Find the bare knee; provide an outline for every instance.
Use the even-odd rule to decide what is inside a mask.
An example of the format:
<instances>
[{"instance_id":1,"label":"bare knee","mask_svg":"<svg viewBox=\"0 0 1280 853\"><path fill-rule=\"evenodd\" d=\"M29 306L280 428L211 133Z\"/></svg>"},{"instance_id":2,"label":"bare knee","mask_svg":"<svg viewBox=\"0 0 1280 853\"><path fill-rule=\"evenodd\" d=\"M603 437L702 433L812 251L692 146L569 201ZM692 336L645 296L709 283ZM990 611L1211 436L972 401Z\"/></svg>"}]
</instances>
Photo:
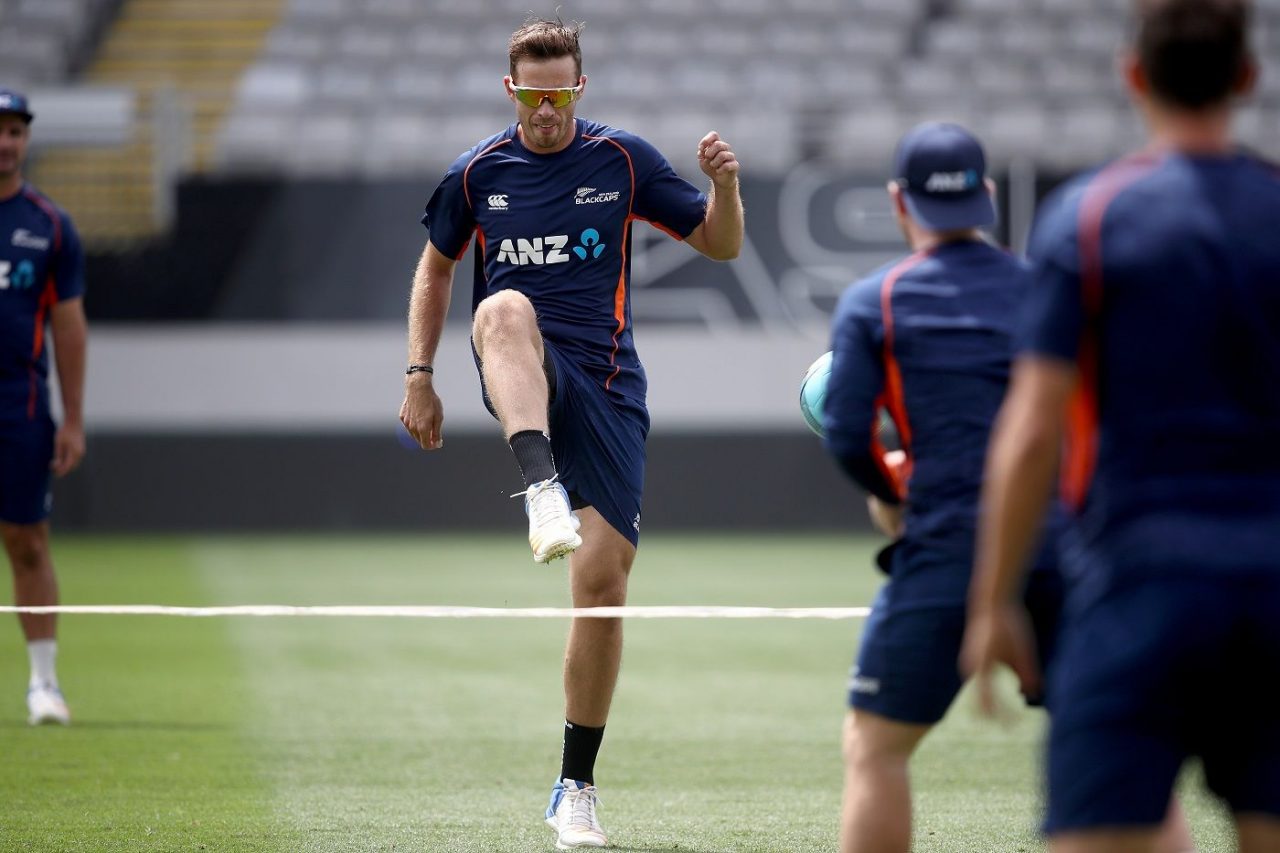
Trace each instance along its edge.
<instances>
[{"instance_id":1,"label":"bare knee","mask_svg":"<svg viewBox=\"0 0 1280 853\"><path fill-rule=\"evenodd\" d=\"M486 298L477 306L473 323L473 338L478 352L483 360L486 347L505 346L515 343L535 341L539 335L534 308L527 297L515 290L502 290Z\"/></svg>"},{"instance_id":2,"label":"bare knee","mask_svg":"<svg viewBox=\"0 0 1280 853\"><path fill-rule=\"evenodd\" d=\"M929 727L904 724L861 711L851 711L846 718L843 739L843 752L846 766L851 767L874 765L881 766L905 766L919 742L927 731Z\"/></svg>"},{"instance_id":3,"label":"bare knee","mask_svg":"<svg viewBox=\"0 0 1280 853\"><path fill-rule=\"evenodd\" d=\"M621 606L626 603L627 577L625 572L615 570L585 573L582 577L574 579L573 590L575 605L581 607Z\"/></svg>"},{"instance_id":4,"label":"bare knee","mask_svg":"<svg viewBox=\"0 0 1280 853\"><path fill-rule=\"evenodd\" d=\"M886 755L882 745L875 742L874 738L870 737L868 732L858 726L851 715L845 724L843 739L843 754L846 765L851 767L873 763L883 760Z\"/></svg>"},{"instance_id":5,"label":"bare knee","mask_svg":"<svg viewBox=\"0 0 1280 853\"><path fill-rule=\"evenodd\" d=\"M47 529L42 525L14 525L5 527L3 534L4 546L14 574L36 573L45 569L49 562L49 553Z\"/></svg>"}]
</instances>

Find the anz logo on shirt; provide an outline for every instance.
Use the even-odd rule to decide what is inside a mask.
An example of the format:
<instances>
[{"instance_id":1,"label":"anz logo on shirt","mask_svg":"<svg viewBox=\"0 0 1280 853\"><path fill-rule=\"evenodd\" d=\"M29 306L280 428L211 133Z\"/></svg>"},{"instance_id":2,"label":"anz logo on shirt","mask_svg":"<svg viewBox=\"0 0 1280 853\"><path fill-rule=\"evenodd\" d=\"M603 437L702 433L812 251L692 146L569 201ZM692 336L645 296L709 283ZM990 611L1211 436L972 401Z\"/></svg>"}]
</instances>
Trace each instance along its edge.
<instances>
[{"instance_id":1,"label":"anz logo on shirt","mask_svg":"<svg viewBox=\"0 0 1280 853\"><path fill-rule=\"evenodd\" d=\"M496 262L518 265L542 265L568 263L574 255L580 260L585 261L597 258L604 252L605 246L598 231L589 227L580 234L576 245L571 247L572 254L563 250L568 246L570 237L566 235L552 235L535 238L507 238L502 240L499 246Z\"/></svg>"},{"instance_id":2,"label":"anz logo on shirt","mask_svg":"<svg viewBox=\"0 0 1280 853\"><path fill-rule=\"evenodd\" d=\"M35 282L34 266L30 260L24 260L18 263L16 268L12 266L11 262L0 260L0 291L12 289L19 290L26 290L31 288Z\"/></svg>"}]
</instances>

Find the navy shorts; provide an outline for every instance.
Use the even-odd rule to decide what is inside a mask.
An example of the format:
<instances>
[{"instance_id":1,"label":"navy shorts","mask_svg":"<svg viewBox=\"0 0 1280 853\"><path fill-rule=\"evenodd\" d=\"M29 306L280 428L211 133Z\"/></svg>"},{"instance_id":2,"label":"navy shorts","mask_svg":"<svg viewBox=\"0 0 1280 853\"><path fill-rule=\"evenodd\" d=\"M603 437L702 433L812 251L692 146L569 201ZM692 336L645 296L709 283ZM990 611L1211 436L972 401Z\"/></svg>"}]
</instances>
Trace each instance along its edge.
<instances>
[{"instance_id":1,"label":"navy shorts","mask_svg":"<svg viewBox=\"0 0 1280 853\"><path fill-rule=\"evenodd\" d=\"M600 382L558 351L554 345L544 342L549 367L554 374L549 417L551 444L561 482L569 492L575 509L590 506L634 545L638 544L646 454L645 446L649 425L648 411L639 404L606 392Z\"/></svg>"},{"instance_id":2,"label":"navy shorts","mask_svg":"<svg viewBox=\"0 0 1280 853\"><path fill-rule=\"evenodd\" d=\"M45 520L51 511L52 502L50 465L53 457L55 425L46 413L33 419L0 422L0 522L15 524L32 524Z\"/></svg>"},{"instance_id":3,"label":"navy shorts","mask_svg":"<svg viewBox=\"0 0 1280 853\"><path fill-rule=\"evenodd\" d=\"M931 725L941 721L964 682L958 664L967 611L964 603L920 603L913 594L903 594L892 579L880 590L865 627L848 688L848 706L907 724ZM1042 669L1051 668L1063 600L1062 577L1055 571L1038 571L1030 574L1025 599L1035 631ZM1029 704L1042 704L1043 696L1027 696ZM953 567L958 572L966 571L965 565Z\"/></svg>"},{"instance_id":4,"label":"navy shorts","mask_svg":"<svg viewBox=\"0 0 1280 853\"><path fill-rule=\"evenodd\" d=\"M569 493L571 504L575 510L589 506L596 509L606 521L634 545L638 543L644 482L645 444L650 423L647 411L642 404L606 392L601 383L544 339L544 370L549 386L549 419L550 441L560 481ZM485 391L484 402L491 414L497 415Z\"/></svg>"},{"instance_id":5,"label":"navy shorts","mask_svg":"<svg viewBox=\"0 0 1280 853\"><path fill-rule=\"evenodd\" d=\"M1110 827L1156 827L1164 818L1178 771L1188 757L1200 757L1208 786L1236 812L1257 812L1280 818L1280 698L1273 681L1280 670L1280 571L1269 575L1163 578L1116 587L1078 614L1069 611L1051 691L1055 699L1048 748L1048 811L1044 829L1050 834Z\"/></svg>"}]
</instances>

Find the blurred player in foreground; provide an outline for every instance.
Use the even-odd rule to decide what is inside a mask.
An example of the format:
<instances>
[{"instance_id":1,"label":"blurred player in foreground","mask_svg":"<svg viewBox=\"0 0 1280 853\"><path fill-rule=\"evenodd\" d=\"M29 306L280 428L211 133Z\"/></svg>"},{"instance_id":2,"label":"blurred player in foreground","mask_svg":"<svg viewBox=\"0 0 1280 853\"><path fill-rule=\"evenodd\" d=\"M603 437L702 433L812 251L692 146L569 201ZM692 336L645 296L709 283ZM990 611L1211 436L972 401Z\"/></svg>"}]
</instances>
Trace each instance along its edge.
<instances>
[{"instance_id":1,"label":"blurred player in foreground","mask_svg":"<svg viewBox=\"0 0 1280 853\"><path fill-rule=\"evenodd\" d=\"M509 44L510 75L503 82L519 121L458 157L431 198L423 221L431 233L415 278L409 318L409 362L401 422L426 450L441 447L442 405L432 386L432 362L444 324L456 261L476 234L472 340L486 401L500 423L524 477L530 542L536 562L568 555L572 600L575 607L623 605L638 540L647 431L646 378L632 339L629 279L632 222L646 220L715 260L735 258L744 236L737 161L728 143L712 131L697 142L700 167L712 182L706 195L677 175L659 152L637 136L574 116L576 101L585 93L578 25L533 19L514 33ZM619 619L573 619L564 666L566 717L562 765L546 815L560 849L604 846L606 839L597 819L594 768L620 666L623 628Z\"/></svg>"},{"instance_id":2,"label":"blurred player in foreground","mask_svg":"<svg viewBox=\"0 0 1280 853\"><path fill-rule=\"evenodd\" d=\"M16 606L49 606L58 604L58 589L50 551L51 476L62 476L78 467L85 450L82 409L86 354L87 325L83 309L83 260L79 239L69 217L23 179L22 173L33 117L24 94L0 88L0 532L13 576ZM20 623L27 640L31 669L27 700L30 724L70 722L70 716L56 676L56 615L21 614ZM61 427L52 420L49 402L46 325L52 334L64 413Z\"/></svg>"},{"instance_id":3,"label":"blurred player in foreground","mask_svg":"<svg viewBox=\"0 0 1280 853\"><path fill-rule=\"evenodd\" d=\"M1143 0L1124 69L1126 82L1149 127L1150 147L1065 186L1041 210L1032 240L1035 279L1023 354L1018 357L987 462L979 542L963 659L989 709L991 670L1003 660L1033 689L1039 680L1017 594L1027 553L1053 485L1064 437L1063 490L1076 515L1069 530L1072 588L1049 692L1056 703L1049 736L1047 830L1054 851L1150 851L1179 769L1191 755L1202 759L1207 783L1234 811L1241 851L1280 851L1280 702L1272 683L1280 667L1280 245L1280 173L1234 146L1230 128L1233 100L1251 90L1257 71L1247 46L1249 7L1243 0Z\"/></svg>"},{"instance_id":4,"label":"blurred player in foreground","mask_svg":"<svg viewBox=\"0 0 1280 853\"><path fill-rule=\"evenodd\" d=\"M846 775L841 841L842 851L908 851L911 844L911 801L907 764L917 745L945 713L963 683L957 664L972 561L976 510L989 431L1006 389L1016 316L1026 297L1030 274L1022 262L987 241L980 230L996 219L982 146L967 130L953 124L927 123L912 130L898 143L895 180L888 187L897 220L913 253L852 286L841 298L833 323L833 361L823 416L827 446L845 471L867 492L872 521L894 541L877 559L890 578L873 605L850 680L844 740ZM1051 558L1034 576L1027 595L1044 611L1045 642L1052 638L1061 582ZM880 408L886 408L897 430L905 459L887 458L876 429Z\"/></svg>"}]
</instances>

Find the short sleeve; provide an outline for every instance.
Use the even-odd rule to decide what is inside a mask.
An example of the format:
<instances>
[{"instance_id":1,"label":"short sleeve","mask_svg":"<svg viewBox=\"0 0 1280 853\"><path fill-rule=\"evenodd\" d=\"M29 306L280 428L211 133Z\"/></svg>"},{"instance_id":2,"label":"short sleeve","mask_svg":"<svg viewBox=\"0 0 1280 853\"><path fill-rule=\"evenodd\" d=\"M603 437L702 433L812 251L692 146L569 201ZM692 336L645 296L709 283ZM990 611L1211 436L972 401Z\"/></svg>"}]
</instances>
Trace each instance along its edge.
<instances>
[{"instance_id":1,"label":"short sleeve","mask_svg":"<svg viewBox=\"0 0 1280 853\"><path fill-rule=\"evenodd\" d=\"M649 143L636 137L628 137L623 140L632 156L636 175L636 186L632 209L633 214L652 223L681 239L688 237L705 219L707 200L706 194L677 174L668 161Z\"/></svg>"},{"instance_id":2,"label":"short sleeve","mask_svg":"<svg viewBox=\"0 0 1280 853\"><path fill-rule=\"evenodd\" d=\"M421 222L428 229L430 241L441 253L451 258L460 259L465 252L476 227L473 211L465 192L464 177L474 152L468 152L451 166L427 203Z\"/></svg>"},{"instance_id":3,"label":"short sleeve","mask_svg":"<svg viewBox=\"0 0 1280 853\"><path fill-rule=\"evenodd\" d=\"M82 297L84 293L84 256L79 235L70 217L60 212L61 224L61 240L54 266L54 281L58 301L62 301Z\"/></svg>"},{"instance_id":4,"label":"short sleeve","mask_svg":"<svg viewBox=\"0 0 1280 853\"><path fill-rule=\"evenodd\" d=\"M1019 353L1042 355L1069 361L1076 361L1085 320L1083 303L1078 232L1078 216L1079 192L1070 191L1048 201L1037 218L1030 241L1029 254L1032 267L1032 281L1022 314L1018 338Z\"/></svg>"}]
</instances>

